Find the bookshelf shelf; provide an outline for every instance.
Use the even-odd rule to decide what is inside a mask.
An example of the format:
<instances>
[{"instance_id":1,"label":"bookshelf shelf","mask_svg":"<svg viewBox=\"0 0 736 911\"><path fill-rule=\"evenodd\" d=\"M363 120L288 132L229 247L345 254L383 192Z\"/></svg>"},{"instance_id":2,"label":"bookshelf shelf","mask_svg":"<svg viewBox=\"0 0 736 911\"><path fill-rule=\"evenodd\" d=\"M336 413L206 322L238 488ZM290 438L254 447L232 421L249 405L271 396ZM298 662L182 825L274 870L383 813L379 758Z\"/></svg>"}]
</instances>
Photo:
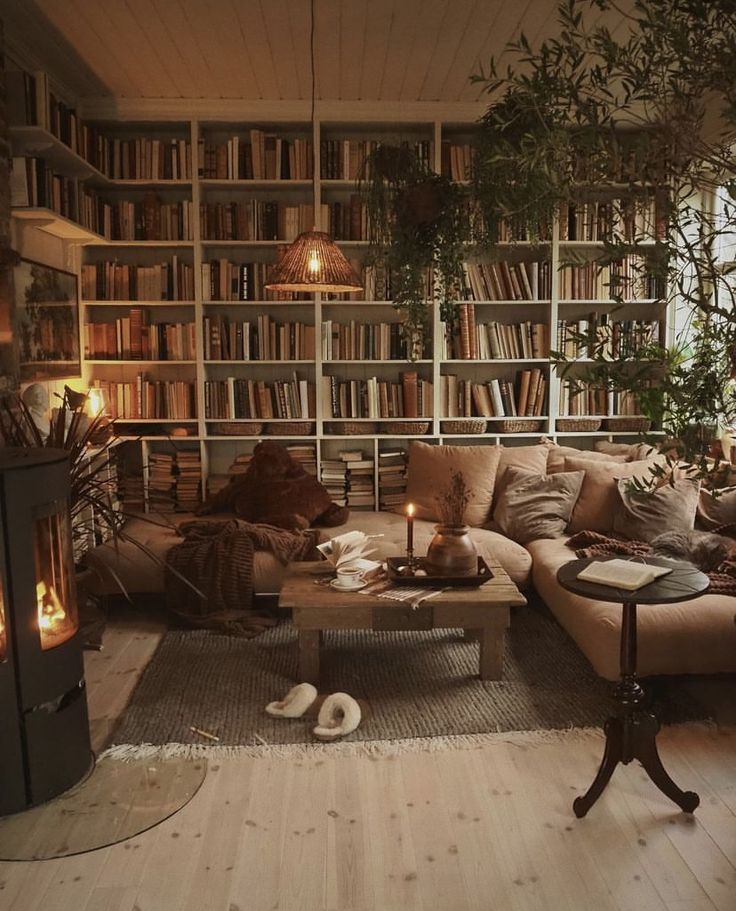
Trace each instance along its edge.
<instances>
[{"instance_id":1,"label":"bookshelf shelf","mask_svg":"<svg viewBox=\"0 0 736 911\"><path fill-rule=\"evenodd\" d=\"M102 236L86 228L78 223L47 208L33 207L14 207L11 216L19 221L40 229L61 239L79 244L93 244L106 242Z\"/></svg>"},{"instance_id":2,"label":"bookshelf shelf","mask_svg":"<svg viewBox=\"0 0 736 911\"><path fill-rule=\"evenodd\" d=\"M90 245L124 248L128 247L139 248L187 248L191 250L195 247L193 240L110 240L103 238L98 235L93 236L98 239L90 241Z\"/></svg>"},{"instance_id":3,"label":"bookshelf shelf","mask_svg":"<svg viewBox=\"0 0 736 911\"><path fill-rule=\"evenodd\" d=\"M269 180L243 179L228 179L200 178L199 183L203 190L282 190L286 191L303 190L307 191L311 190L313 185L311 180L273 179Z\"/></svg>"},{"instance_id":4,"label":"bookshelf shelf","mask_svg":"<svg viewBox=\"0 0 736 911\"><path fill-rule=\"evenodd\" d=\"M85 363L92 365L111 365L127 367L130 366L160 366L162 365L169 366L195 365L197 360L180 360L168 359L146 360L140 359L90 358L86 358Z\"/></svg>"},{"instance_id":5,"label":"bookshelf shelf","mask_svg":"<svg viewBox=\"0 0 736 911\"><path fill-rule=\"evenodd\" d=\"M42 127L30 125L11 125L9 132L15 155L43 158L54 168L72 177L83 179L93 179L95 183L108 183L108 178L84 158L75 152L71 148L50 132Z\"/></svg>"}]
</instances>

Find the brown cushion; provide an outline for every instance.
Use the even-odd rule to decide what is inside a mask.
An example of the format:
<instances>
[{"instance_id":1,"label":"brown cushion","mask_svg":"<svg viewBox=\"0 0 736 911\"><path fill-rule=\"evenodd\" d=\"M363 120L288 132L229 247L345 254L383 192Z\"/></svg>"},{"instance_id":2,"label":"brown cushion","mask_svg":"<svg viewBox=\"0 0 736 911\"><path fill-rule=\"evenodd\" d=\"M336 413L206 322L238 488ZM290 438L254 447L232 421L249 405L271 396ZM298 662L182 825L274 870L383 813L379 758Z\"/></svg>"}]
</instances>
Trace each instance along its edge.
<instances>
[{"instance_id":1,"label":"brown cushion","mask_svg":"<svg viewBox=\"0 0 736 911\"><path fill-rule=\"evenodd\" d=\"M697 524L700 528L711 530L726 524L736 523L736 487L723 488L716 497L712 492L704 488L700 490L697 511Z\"/></svg>"},{"instance_id":2,"label":"brown cushion","mask_svg":"<svg viewBox=\"0 0 736 911\"><path fill-rule=\"evenodd\" d=\"M654 445L644 442L630 443L617 443L604 440L597 440L594 444L595 450L600 453L616 456L624 456L630 461L634 461L649 458L657 454L658 450Z\"/></svg>"},{"instance_id":3,"label":"brown cushion","mask_svg":"<svg viewBox=\"0 0 736 911\"><path fill-rule=\"evenodd\" d=\"M500 492L500 483L504 474L509 467L519 468L541 475L545 475L548 455L548 447L545 443L527 446L500 446L501 454L496 479L496 493Z\"/></svg>"},{"instance_id":4,"label":"brown cushion","mask_svg":"<svg viewBox=\"0 0 736 911\"><path fill-rule=\"evenodd\" d=\"M584 471L543 475L510 466L506 472L494 512L494 520L502 531L518 543L524 544L531 540L542 538L553 538L563 534L569 521L584 478Z\"/></svg>"},{"instance_id":5,"label":"brown cushion","mask_svg":"<svg viewBox=\"0 0 736 911\"><path fill-rule=\"evenodd\" d=\"M612 456L590 450L581 450L571 447L552 444L548 446L548 452L546 470L547 474L551 474L564 471L565 470L565 459L569 457L575 458L586 459L589 461L616 462L625 463L628 457L624 455Z\"/></svg>"},{"instance_id":6,"label":"brown cushion","mask_svg":"<svg viewBox=\"0 0 736 911\"><path fill-rule=\"evenodd\" d=\"M595 461L584 458L567 457L564 461L565 471L585 471L585 478L567 531L571 534L584 530L590 530L605 534L612 530L613 516L619 501L617 486L617 479L635 477L646 478L650 477L651 460L642 460L634 462Z\"/></svg>"},{"instance_id":7,"label":"brown cushion","mask_svg":"<svg viewBox=\"0 0 736 911\"><path fill-rule=\"evenodd\" d=\"M629 490L627 480L619 480L617 484L619 499L613 518L613 531L622 538L648 542L664 532L685 532L693 530L698 500L699 482L688 479L674 480L672 485L667 483L652 491L641 492Z\"/></svg>"},{"instance_id":8,"label":"brown cushion","mask_svg":"<svg viewBox=\"0 0 736 911\"><path fill-rule=\"evenodd\" d=\"M452 472L460 472L464 478L470 498L465 517L466 524L475 527L482 526L489 517L496 475L500 457L500 447L482 445L474 446L429 445L415 439L409 446L406 502L415 504L417 518L439 521L436 499L449 485Z\"/></svg>"}]
</instances>

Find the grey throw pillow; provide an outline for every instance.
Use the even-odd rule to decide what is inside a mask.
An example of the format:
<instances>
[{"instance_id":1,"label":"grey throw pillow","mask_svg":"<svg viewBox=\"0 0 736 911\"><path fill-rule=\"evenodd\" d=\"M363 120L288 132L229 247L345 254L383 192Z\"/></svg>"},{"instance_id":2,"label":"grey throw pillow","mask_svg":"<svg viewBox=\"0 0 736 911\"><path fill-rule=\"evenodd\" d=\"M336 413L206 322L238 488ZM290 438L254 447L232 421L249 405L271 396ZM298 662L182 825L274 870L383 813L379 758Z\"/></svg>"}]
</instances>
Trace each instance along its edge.
<instances>
[{"instance_id":1,"label":"grey throw pillow","mask_svg":"<svg viewBox=\"0 0 736 911\"><path fill-rule=\"evenodd\" d=\"M698 502L699 484L698 480L686 479L676 480L673 485L666 484L651 492L640 492L627 490L628 481L622 478L618 483L619 502L613 516L613 532L626 539L648 542L665 532L687 532L693 529Z\"/></svg>"},{"instance_id":2,"label":"grey throw pillow","mask_svg":"<svg viewBox=\"0 0 736 911\"><path fill-rule=\"evenodd\" d=\"M564 472L548 475L543 475L510 466L504 474L504 482L494 513L494 520L500 530L513 540L523 544L535 539L559 537L563 534L571 516L584 479L585 471Z\"/></svg>"},{"instance_id":3,"label":"grey throw pillow","mask_svg":"<svg viewBox=\"0 0 736 911\"><path fill-rule=\"evenodd\" d=\"M724 525L736 523L736 487L721 489L716 497L711 491L704 489L700 491L697 515L697 522L700 528L711 530Z\"/></svg>"}]
</instances>

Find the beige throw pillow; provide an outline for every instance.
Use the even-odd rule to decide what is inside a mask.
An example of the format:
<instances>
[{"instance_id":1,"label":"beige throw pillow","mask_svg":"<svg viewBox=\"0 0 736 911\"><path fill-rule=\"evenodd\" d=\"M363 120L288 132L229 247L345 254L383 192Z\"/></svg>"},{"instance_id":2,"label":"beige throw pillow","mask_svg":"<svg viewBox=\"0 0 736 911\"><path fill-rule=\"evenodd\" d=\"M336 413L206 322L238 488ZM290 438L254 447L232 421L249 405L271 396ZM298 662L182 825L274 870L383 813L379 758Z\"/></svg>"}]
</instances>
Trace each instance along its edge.
<instances>
[{"instance_id":1,"label":"beige throw pillow","mask_svg":"<svg viewBox=\"0 0 736 911\"><path fill-rule=\"evenodd\" d=\"M585 476L579 496L567 531L572 534L585 530L595 531L604 534L610 533L613 526L613 517L619 501L617 486L618 479L636 477L645 479L650 477L651 460L644 460L633 462L595 461L584 458L575 458L569 457L564 460L565 471L585 471Z\"/></svg>"},{"instance_id":2,"label":"beige throw pillow","mask_svg":"<svg viewBox=\"0 0 736 911\"><path fill-rule=\"evenodd\" d=\"M657 455L658 451L656 447L651 444L643 442L634 443L630 444L626 443L617 443L604 440L599 440L594 443L594 447L597 452L612 456L625 456L627 460L634 461L649 458Z\"/></svg>"},{"instance_id":3,"label":"beige throw pillow","mask_svg":"<svg viewBox=\"0 0 736 911\"><path fill-rule=\"evenodd\" d=\"M704 488L700 490L697 511L697 523L700 528L710 530L729 524L736 523L736 487L723 488L716 497L711 491Z\"/></svg>"},{"instance_id":4,"label":"beige throw pillow","mask_svg":"<svg viewBox=\"0 0 736 911\"><path fill-rule=\"evenodd\" d=\"M480 445L474 446L430 445L416 440L409 444L407 489L405 502L414 504L417 518L439 521L436 498L446 490L455 471L462 474L470 495L470 499L465 516L465 523L476 528L482 525L489 519L495 482L500 456L500 447Z\"/></svg>"},{"instance_id":5,"label":"beige throw pillow","mask_svg":"<svg viewBox=\"0 0 736 911\"><path fill-rule=\"evenodd\" d=\"M674 480L673 485L665 484L652 492L640 492L627 490L627 480L618 480L617 485L620 500L614 513L613 530L617 535L626 539L649 542L664 532L687 532L693 529L698 502L699 482L688 479Z\"/></svg>"},{"instance_id":6,"label":"beige throw pillow","mask_svg":"<svg viewBox=\"0 0 736 911\"><path fill-rule=\"evenodd\" d=\"M541 475L545 475L548 455L548 446L544 444L538 444L527 446L500 446L500 459L496 479L496 497L500 492L500 485L507 469L511 467L518 468Z\"/></svg>"},{"instance_id":7,"label":"beige throw pillow","mask_svg":"<svg viewBox=\"0 0 736 911\"><path fill-rule=\"evenodd\" d=\"M494 520L500 530L513 540L523 544L536 539L557 537L564 534L584 479L584 471L558 473L554 475L543 475L510 466L505 473L504 482L499 493L494 513Z\"/></svg>"},{"instance_id":8,"label":"beige throw pillow","mask_svg":"<svg viewBox=\"0 0 736 911\"><path fill-rule=\"evenodd\" d=\"M592 450L581 450L571 447L553 444L548 446L548 451L546 471L549 474L565 471L565 459L569 457L573 458L586 459L589 461L604 462L618 462L623 463L627 461L627 456L623 455L613 456L603 453L596 452Z\"/></svg>"}]
</instances>

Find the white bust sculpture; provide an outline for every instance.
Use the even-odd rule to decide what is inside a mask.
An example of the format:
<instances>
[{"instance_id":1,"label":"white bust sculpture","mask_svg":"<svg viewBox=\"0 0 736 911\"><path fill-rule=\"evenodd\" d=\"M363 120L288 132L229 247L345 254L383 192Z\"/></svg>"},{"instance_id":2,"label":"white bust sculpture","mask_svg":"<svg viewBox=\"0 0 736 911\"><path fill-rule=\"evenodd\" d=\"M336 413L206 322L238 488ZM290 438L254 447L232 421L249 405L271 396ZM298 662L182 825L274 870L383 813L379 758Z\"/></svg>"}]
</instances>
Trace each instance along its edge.
<instances>
[{"instance_id":1,"label":"white bust sculpture","mask_svg":"<svg viewBox=\"0 0 736 911\"><path fill-rule=\"evenodd\" d=\"M48 436L50 431L49 410L49 397L48 392L45 386L39 383L31 383L23 392L21 397L24 403L28 408L31 416L44 441Z\"/></svg>"}]
</instances>

